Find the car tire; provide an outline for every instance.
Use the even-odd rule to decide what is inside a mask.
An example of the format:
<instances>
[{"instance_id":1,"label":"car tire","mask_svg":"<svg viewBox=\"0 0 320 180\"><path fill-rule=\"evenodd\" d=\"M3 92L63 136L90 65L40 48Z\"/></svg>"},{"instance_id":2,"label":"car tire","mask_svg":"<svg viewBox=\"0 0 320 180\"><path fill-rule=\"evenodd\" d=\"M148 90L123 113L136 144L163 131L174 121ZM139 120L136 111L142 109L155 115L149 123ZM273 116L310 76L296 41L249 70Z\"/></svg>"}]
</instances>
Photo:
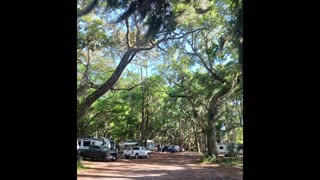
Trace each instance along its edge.
<instances>
[{"instance_id":1,"label":"car tire","mask_svg":"<svg viewBox=\"0 0 320 180\"><path fill-rule=\"evenodd\" d=\"M135 154L135 159L138 159L139 157L139 155L137 154Z\"/></svg>"},{"instance_id":2,"label":"car tire","mask_svg":"<svg viewBox=\"0 0 320 180\"><path fill-rule=\"evenodd\" d=\"M102 161L106 161L106 156L102 155L100 157L101 162Z\"/></svg>"},{"instance_id":3,"label":"car tire","mask_svg":"<svg viewBox=\"0 0 320 180\"><path fill-rule=\"evenodd\" d=\"M112 160L113 162L117 160L117 157L114 157Z\"/></svg>"},{"instance_id":4,"label":"car tire","mask_svg":"<svg viewBox=\"0 0 320 180\"><path fill-rule=\"evenodd\" d=\"M84 159L81 155L79 158L80 161L84 160Z\"/></svg>"}]
</instances>

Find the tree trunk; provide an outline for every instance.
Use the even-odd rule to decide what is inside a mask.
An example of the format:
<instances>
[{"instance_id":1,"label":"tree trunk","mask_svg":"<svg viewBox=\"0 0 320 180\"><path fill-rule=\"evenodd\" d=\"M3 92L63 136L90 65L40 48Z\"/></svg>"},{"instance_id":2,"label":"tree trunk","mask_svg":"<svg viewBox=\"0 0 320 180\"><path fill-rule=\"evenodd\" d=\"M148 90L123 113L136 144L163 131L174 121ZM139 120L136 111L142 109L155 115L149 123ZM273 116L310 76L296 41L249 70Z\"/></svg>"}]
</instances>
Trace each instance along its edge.
<instances>
[{"instance_id":1,"label":"tree trunk","mask_svg":"<svg viewBox=\"0 0 320 180\"><path fill-rule=\"evenodd\" d=\"M238 17L237 16L236 29L237 29L236 34L238 36L237 40L239 44L238 43L239 49L238 48L239 53L239 64L241 69L241 73L243 69L243 13L242 4L241 4L237 15ZM242 78L242 75L241 76Z\"/></svg>"},{"instance_id":2,"label":"tree trunk","mask_svg":"<svg viewBox=\"0 0 320 180\"><path fill-rule=\"evenodd\" d=\"M148 135L149 117L149 112L148 107L149 109L149 102L148 85L148 80L149 79L146 79L146 80L143 85L145 86L144 91L143 101L144 99L145 101L145 111L146 115L145 122L144 139L144 143L146 147L147 145L147 140L149 136ZM146 78L147 78L148 78L148 71L148 67L146 67Z\"/></svg>"},{"instance_id":3,"label":"tree trunk","mask_svg":"<svg viewBox=\"0 0 320 180\"><path fill-rule=\"evenodd\" d=\"M214 96L211 100L209 105L208 114L208 124L206 133L208 142L208 155L212 156L213 155L218 156L215 133L216 125L216 116L218 112L218 107L219 107L223 97L226 94L231 90L231 86L225 86L216 94Z\"/></svg>"},{"instance_id":4,"label":"tree trunk","mask_svg":"<svg viewBox=\"0 0 320 180\"><path fill-rule=\"evenodd\" d=\"M147 108L146 113L146 118L145 131L144 136L145 140L144 138L145 147L147 145L148 133L149 119L149 112Z\"/></svg>"},{"instance_id":5,"label":"tree trunk","mask_svg":"<svg viewBox=\"0 0 320 180\"><path fill-rule=\"evenodd\" d=\"M182 149L183 141L183 136L182 138L183 132L181 131L183 131L182 127L181 123L182 125L181 119L179 119L179 124L178 125L179 127L178 134L179 132L178 137L178 144L180 148L179 150L181 153Z\"/></svg>"},{"instance_id":6,"label":"tree trunk","mask_svg":"<svg viewBox=\"0 0 320 180\"><path fill-rule=\"evenodd\" d=\"M200 142L201 148L201 152L207 152L208 148L207 150L207 145L206 141L207 137L205 134L202 134L201 137L201 144Z\"/></svg>"},{"instance_id":7,"label":"tree trunk","mask_svg":"<svg viewBox=\"0 0 320 180\"><path fill-rule=\"evenodd\" d=\"M201 153L201 148L200 143L198 137L196 138L197 148L198 153Z\"/></svg>"},{"instance_id":8,"label":"tree trunk","mask_svg":"<svg viewBox=\"0 0 320 180\"><path fill-rule=\"evenodd\" d=\"M145 138L145 96L144 89L145 84L143 80L143 70L142 65L140 65L141 77L141 82L143 82L141 88L141 98L142 96L141 105L141 119L142 117L141 121L143 122L141 122L140 135L140 141L143 142L144 142Z\"/></svg>"},{"instance_id":9,"label":"tree trunk","mask_svg":"<svg viewBox=\"0 0 320 180\"><path fill-rule=\"evenodd\" d=\"M191 130L192 129L188 128L188 152L190 152L191 146Z\"/></svg>"},{"instance_id":10,"label":"tree trunk","mask_svg":"<svg viewBox=\"0 0 320 180\"><path fill-rule=\"evenodd\" d=\"M134 139L134 134L132 130L132 117L130 117L128 118L129 130L129 137L130 139Z\"/></svg>"},{"instance_id":11,"label":"tree trunk","mask_svg":"<svg viewBox=\"0 0 320 180\"><path fill-rule=\"evenodd\" d=\"M142 120L140 128L140 138L141 142L144 141L145 137L145 114L144 103L142 99L142 105L141 116Z\"/></svg>"},{"instance_id":12,"label":"tree trunk","mask_svg":"<svg viewBox=\"0 0 320 180\"><path fill-rule=\"evenodd\" d=\"M193 121L192 123L192 119L191 121L193 130L195 138L195 144L197 145L197 149L198 153L201 153L199 139L198 134L195 127Z\"/></svg>"},{"instance_id":13,"label":"tree trunk","mask_svg":"<svg viewBox=\"0 0 320 180\"><path fill-rule=\"evenodd\" d=\"M78 138L79 137L85 137L85 128L80 127L79 130Z\"/></svg>"},{"instance_id":14,"label":"tree trunk","mask_svg":"<svg viewBox=\"0 0 320 180\"><path fill-rule=\"evenodd\" d=\"M220 143L221 141L221 131L220 133L221 130L220 129L216 129L217 143Z\"/></svg>"},{"instance_id":15,"label":"tree trunk","mask_svg":"<svg viewBox=\"0 0 320 180\"><path fill-rule=\"evenodd\" d=\"M215 127L214 123L212 123L208 125L207 132L207 141L208 155L213 156L211 155L215 155L217 157L218 155L215 136L214 133L215 135Z\"/></svg>"}]
</instances>

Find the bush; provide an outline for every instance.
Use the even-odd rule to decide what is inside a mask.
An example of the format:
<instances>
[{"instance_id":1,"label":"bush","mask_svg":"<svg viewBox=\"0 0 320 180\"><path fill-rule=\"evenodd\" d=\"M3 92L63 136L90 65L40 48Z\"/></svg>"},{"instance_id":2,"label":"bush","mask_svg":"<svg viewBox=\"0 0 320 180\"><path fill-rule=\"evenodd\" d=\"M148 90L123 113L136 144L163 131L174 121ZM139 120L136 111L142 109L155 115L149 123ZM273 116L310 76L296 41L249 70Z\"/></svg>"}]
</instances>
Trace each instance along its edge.
<instances>
[{"instance_id":1,"label":"bush","mask_svg":"<svg viewBox=\"0 0 320 180\"><path fill-rule=\"evenodd\" d=\"M81 162L81 160L77 160L77 169L85 169L85 168Z\"/></svg>"},{"instance_id":2,"label":"bush","mask_svg":"<svg viewBox=\"0 0 320 180\"><path fill-rule=\"evenodd\" d=\"M235 143L230 143L228 147L227 146L228 150L228 154L226 155L230 158L227 158L228 165L229 164L238 164L240 162L238 158L238 155L239 151L243 149L243 145L238 145L237 149Z\"/></svg>"},{"instance_id":3,"label":"bush","mask_svg":"<svg viewBox=\"0 0 320 180\"><path fill-rule=\"evenodd\" d=\"M236 148L235 143L230 143L227 148L228 150L228 154L226 154L230 157L236 157L237 153L237 152Z\"/></svg>"},{"instance_id":4,"label":"bush","mask_svg":"<svg viewBox=\"0 0 320 180\"><path fill-rule=\"evenodd\" d=\"M80 151L77 151L77 160L81 160L79 161L83 160L82 156L80 155Z\"/></svg>"},{"instance_id":5,"label":"bush","mask_svg":"<svg viewBox=\"0 0 320 180\"><path fill-rule=\"evenodd\" d=\"M77 151L77 169L85 169L85 168L81 162L83 158L81 157L83 156L81 156L79 151Z\"/></svg>"},{"instance_id":6,"label":"bush","mask_svg":"<svg viewBox=\"0 0 320 180\"><path fill-rule=\"evenodd\" d=\"M216 163L217 161L217 157L216 159L215 155L213 155L211 156L206 153L204 153L204 157L202 158L201 162L206 163Z\"/></svg>"}]
</instances>

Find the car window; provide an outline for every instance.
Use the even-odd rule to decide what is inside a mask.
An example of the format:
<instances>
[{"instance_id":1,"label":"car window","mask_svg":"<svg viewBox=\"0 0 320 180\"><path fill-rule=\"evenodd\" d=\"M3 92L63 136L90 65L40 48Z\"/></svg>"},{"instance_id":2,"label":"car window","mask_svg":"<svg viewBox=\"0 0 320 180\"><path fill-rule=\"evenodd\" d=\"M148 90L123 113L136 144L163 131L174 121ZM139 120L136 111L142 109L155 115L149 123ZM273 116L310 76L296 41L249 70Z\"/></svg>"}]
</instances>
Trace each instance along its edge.
<instances>
[{"instance_id":1,"label":"car window","mask_svg":"<svg viewBox=\"0 0 320 180\"><path fill-rule=\"evenodd\" d=\"M134 147L133 150L139 150L139 147Z\"/></svg>"},{"instance_id":2,"label":"car window","mask_svg":"<svg viewBox=\"0 0 320 180\"><path fill-rule=\"evenodd\" d=\"M104 151L108 150L108 148L104 146L100 146L100 149Z\"/></svg>"},{"instance_id":3,"label":"car window","mask_svg":"<svg viewBox=\"0 0 320 180\"><path fill-rule=\"evenodd\" d=\"M83 146L90 146L90 141L83 141Z\"/></svg>"}]
</instances>

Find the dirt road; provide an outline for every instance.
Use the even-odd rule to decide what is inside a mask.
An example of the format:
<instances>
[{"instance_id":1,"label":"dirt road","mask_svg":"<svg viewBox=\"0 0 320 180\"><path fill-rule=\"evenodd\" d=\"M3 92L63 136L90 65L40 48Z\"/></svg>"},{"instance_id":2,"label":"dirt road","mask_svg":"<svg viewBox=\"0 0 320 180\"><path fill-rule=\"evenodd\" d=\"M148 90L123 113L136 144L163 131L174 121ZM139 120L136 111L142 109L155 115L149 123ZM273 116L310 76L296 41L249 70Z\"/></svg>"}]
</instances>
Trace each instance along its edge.
<instances>
[{"instance_id":1,"label":"dirt road","mask_svg":"<svg viewBox=\"0 0 320 180\"><path fill-rule=\"evenodd\" d=\"M82 162L87 169L78 171L77 179L80 180L101 179L134 180L149 179L153 180L180 179L208 179L231 180L242 180L242 166L233 166L227 167L227 166L212 164L213 165L198 164L201 157L198 153L192 152L164 153L156 152L148 159L128 159L120 158L115 162L84 161Z\"/></svg>"}]
</instances>

